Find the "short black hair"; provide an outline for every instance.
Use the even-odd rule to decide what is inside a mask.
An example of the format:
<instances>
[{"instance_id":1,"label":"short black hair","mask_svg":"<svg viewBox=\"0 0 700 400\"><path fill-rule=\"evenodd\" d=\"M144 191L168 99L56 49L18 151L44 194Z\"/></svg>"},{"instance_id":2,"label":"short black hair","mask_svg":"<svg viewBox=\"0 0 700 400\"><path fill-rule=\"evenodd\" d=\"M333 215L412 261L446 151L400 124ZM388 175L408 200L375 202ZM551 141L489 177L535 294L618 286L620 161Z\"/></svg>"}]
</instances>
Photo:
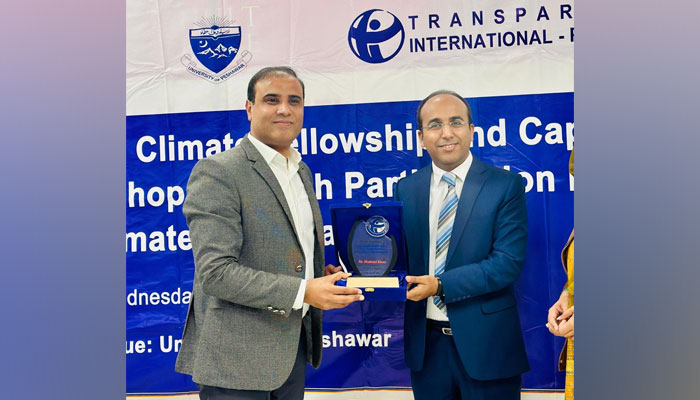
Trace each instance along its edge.
<instances>
[{"instance_id":1,"label":"short black hair","mask_svg":"<svg viewBox=\"0 0 700 400\"><path fill-rule=\"evenodd\" d=\"M467 101L461 96L454 91L444 90L439 90L432 93L422 100L418 107L417 112L417 129L422 130L422 125L421 112L424 105L427 101L434 97L438 95L445 94L453 96L457 98L465 104L467 111L468 123L472 125L472 116L471 109Z\"/></svg>"},{"instance_id":2,"label":"short black hair","mask_svg":"<svg viewBox=\"0 0 700 400\"><path fill-rule=\"evenodd\" d=\"M253 104L255 100L255 86L257 82L271 75L282 74L290 75L298 80L301 85L302 89L302 99L305 95L304 82L300 79L292 68L285 66L275 66L273 67L266 67L256 72L250 80L247 89L247 99Z\"/></svg>"}]
</instances>

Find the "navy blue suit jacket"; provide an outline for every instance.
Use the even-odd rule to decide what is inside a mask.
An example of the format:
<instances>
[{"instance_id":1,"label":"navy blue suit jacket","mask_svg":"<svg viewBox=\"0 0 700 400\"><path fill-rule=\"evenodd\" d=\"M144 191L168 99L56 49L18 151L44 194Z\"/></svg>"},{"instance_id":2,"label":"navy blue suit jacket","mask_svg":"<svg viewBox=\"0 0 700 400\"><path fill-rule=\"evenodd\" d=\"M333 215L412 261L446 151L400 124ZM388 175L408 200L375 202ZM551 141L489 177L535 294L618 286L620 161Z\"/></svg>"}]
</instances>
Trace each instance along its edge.
<instances>
[{"instance_id":1,"label":"navy blue suit jacket","mask_svg":"<svg viewBox=\"0 0 700 400\"><path fill-rule=\"evenodd\" d=\"M474 158L461 193L447 256L445 271L442 278L449 318L459 356L469 376L481 380L499 379L518 375L529 369L512 285L519 276L526 252L527 238L527 214L524 185L521 177L517 174L488 165ZM397 182L395 198L403 202L403 220L408 252L408 270L410 275L419 276L429 274L429 201L432 167L428 166ZM405 317L405 358L409 368L418 371L422 369L425 351L426 309L428 299L417 302L406 300Z\"/></svg>"}]
</instances>

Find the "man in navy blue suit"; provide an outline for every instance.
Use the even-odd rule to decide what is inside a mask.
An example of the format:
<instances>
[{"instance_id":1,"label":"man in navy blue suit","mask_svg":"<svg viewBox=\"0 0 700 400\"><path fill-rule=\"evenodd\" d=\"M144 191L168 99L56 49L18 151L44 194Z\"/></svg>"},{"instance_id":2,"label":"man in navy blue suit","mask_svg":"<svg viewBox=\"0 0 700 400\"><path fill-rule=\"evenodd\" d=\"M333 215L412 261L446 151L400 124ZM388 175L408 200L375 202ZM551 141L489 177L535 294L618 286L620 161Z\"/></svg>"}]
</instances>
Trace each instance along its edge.
<instances>
[{"instance_id":1,"label":"man in navy blue suit","mask_svg":"<svg viewBox=\"0 0 700 400\"><path fill-rule=\"evenodd\" d=\"M417 110L418 133L423 146L431 156L432 164L397 182L396 199L403 202L403 220L409 257L407 282L409 286L405 311L405 358L410 371L415 399L520 399L521 375L529 369L512 285L519 276L526 252L527 236L527 212L523 180L519 175L486 164L475 158L470 152L474 129L469 105L459 94L449 91L439 91L431 94L421 102Z\"/></svg>"}]
</instances>

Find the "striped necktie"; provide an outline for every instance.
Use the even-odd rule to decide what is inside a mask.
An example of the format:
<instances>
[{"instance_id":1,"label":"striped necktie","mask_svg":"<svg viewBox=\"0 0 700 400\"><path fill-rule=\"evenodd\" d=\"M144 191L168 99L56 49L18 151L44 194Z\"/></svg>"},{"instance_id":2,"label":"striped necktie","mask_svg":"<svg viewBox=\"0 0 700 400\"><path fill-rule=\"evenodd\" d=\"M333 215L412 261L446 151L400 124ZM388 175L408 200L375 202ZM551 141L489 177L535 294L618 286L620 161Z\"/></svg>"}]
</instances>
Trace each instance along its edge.
<instances>
[{"instance_id":1,"label":"striped necktie","mask_svg":"<svg viewBox=\"0 0 700 400\"><path fill-rule=\"evenodd\" d=\"M448 191L441 208L438 219L435 264L435 270L434 274L436 277L441 275L445 270L446 259L455 216L457 208L458 200L455 189L456 175L450 172L446 172L441 179L446 182L448 186ZM433 303L444 313L447 314L446 306L438 296L433 296Z\"/></svg>"}]
</instances>

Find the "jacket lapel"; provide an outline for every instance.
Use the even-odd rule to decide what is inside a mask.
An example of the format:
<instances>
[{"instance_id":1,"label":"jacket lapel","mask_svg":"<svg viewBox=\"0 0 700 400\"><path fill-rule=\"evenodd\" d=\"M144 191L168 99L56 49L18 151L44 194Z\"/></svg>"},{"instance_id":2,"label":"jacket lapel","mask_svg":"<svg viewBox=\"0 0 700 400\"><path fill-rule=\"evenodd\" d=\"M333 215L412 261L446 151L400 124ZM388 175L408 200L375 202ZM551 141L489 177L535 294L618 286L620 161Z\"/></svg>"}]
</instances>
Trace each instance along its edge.
<instances>
[{"instance_id":1,"label":"jacket lapel","mask_svg":"<svg viewBox=\"0 0 700 400\"><path fill-rule=\"evenodd\" d=\"M274 174L264 159L247 137L245 137L240 143L248 158L252 162L252 167L262 178L265 183L269 186L287 217L296 239L299 246L301 248L298 232L296 230L294 221L289 207L283 192Z\"/></svg>"},{"instance_id":2,"label":"jacket lapel","mask_svg":"<svg viewBox=\"0 0 700 400\"><path fill-rule=\"evenodd\" d=\"M322 218L316 197L310 177L311 177L311 173L305 163L301 162L299 166L299 170L298 172L300 176L310 203L317 239L316 248L323 252L324 238L324 232ZM314 266L317 277L322 273L323 263L314 262L316 265L320 265L321 269L319 270ZM318 255L313 258L319 261Z\"/></svg>"},{"instance_id":3,"label":"jacket lapel","mask_svg":"<svg viewBox=\"0 0 700 400\"><path fill-rule=\"evenodd\" d=\"M416 199L416 227L404 227L404 230L417 229L420 235L419 239L422 244L424 270L419 274L423 275L428 274L429 268L430 241L429 218L429 212L420 210L429 210L430 190L430 182L432 174L432 164L424 169L422 174L417 176L417 190L411 191L411 193L415 193Z\"/></svg>"},{"instance_id":4,"label":"jacket lapel","mask_svg":"<svg viewBox=\"0 0 700 400\"><path fill-rule=\"evenodd\" d=\"M474 157L470 168L464 183L457 208L456 214L447 255L446 260L446 269L449 264L455 249L459 242L464 231L478 196L486 181L487 177L487 170L484 164L479 160Z\"/></svg>"}]
</instances>

